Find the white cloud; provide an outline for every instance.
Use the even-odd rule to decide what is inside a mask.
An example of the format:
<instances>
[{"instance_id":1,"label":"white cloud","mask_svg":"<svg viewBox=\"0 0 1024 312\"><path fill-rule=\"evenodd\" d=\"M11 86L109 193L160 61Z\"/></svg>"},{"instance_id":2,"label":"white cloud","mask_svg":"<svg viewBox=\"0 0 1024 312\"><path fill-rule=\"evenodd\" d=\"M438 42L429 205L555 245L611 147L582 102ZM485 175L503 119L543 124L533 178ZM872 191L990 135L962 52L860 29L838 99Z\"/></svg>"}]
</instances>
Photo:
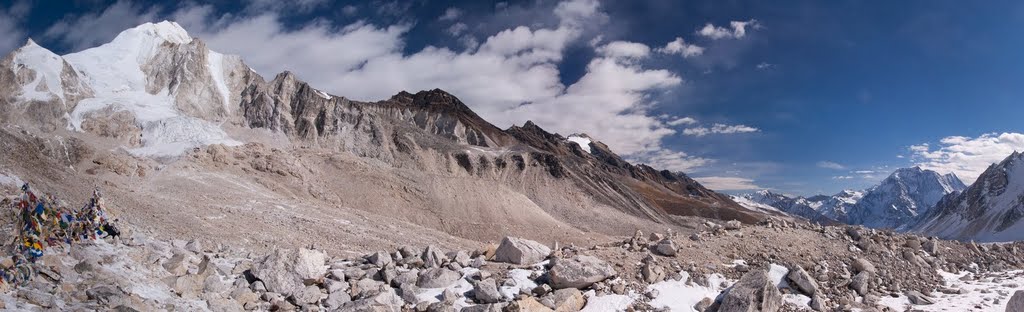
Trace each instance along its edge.
<instances>
[{"instance_id":1,"label":"white cloud","mask_svg":"<svg viewBox=\"0 0 1024 312\"><path fill-rule=\"evenodd\" d=\"M456 37L460 35L469 28L467 24L459 22L452 25L448 28L448 33Z\"/></svg>"},{"instance_id":2,"label":"white cloud","mask_svg":"<svg viewBox=\"0 0 1024 312\"><path fill-rule=\"evenodd\" d=\"M682 37L677 37L675 40L668 43L663 47L657 49L656 51L660 53L667 54L675 54L680 55L686 58L703 54L704 48L693 44L689 44L684 41Z\"/></svg>"},{"instance_id":3,"label":"white cloud","mask_svg":"<svg viewBox=\"0 0 1024 312\"><path fill-rule=\"evenodd\" d=\"M776 66L777 65L765 62L762 62L756 65L756 69L761 70L767 70L775 68Z\"/></svg>"},{"instance_id":4,"label":"white cloud","mask_svg":"<svg viewBox=\"0 0 1024 312\"><path fill-rule=\"evenodd\" d=\"M683 134L686 135L695 136L699 137L711 134L729 134L746 133L759 132L760 130L756 128L744 125L729 125L717 123L712 125L712 127L696 127L684 129Z\"/></svg>"},{"instance_id":5,"label":"white cloud","mask_svg":"<svg viewBox=\"0 0 1024 312\"><path fill-rule=\"evenodd\" d=\"M670 126L688 125L692 125L697 123L698 121L695 119L691 117L684 117L680 118L676 118L665 123Z\"/></svg>"},{"instance_id":6,"label":"white cloud","mask_svg":"<svg viewBox=\"0 0 1024 312\"><path fill-rule=\"evenodd\" d=\"M982 172L991 164L1000 162L1015 151L1024 151L1024 134L1018 133L988 133L975 138L960 136L950 136L940 140L940 146L936 149L932 149L927 143L907 147L912 154L912 160L921 167L943 173L953 172L966 183L973 183Z\"/></svg>"},{"instance_id":7,"label":"white cloud","mask_svg":"<svg viewBox=\"0 0 1024 312\"><path fill-rule=\"evenodd\" d=\"M438 18L438 20L443 21L454 21L463 15L463 11L457 8L453 7L447 9L443 15Z\"/></svg>"},{"instance_id":8,"label":"white cloud","mask_svg":"<svg viewBox=\"0 0 1024 312\"><path fill-rule=\"evenodd\" d=\"M746 36L748 26L755 28L755 29L761 27L757 20L752 19L747 21L732 21L729 28L718 26L708 23L702 28L697 31L697 34L714 40L721 39L739 39Z\"/></svg>"},{"instance_id":9,"label":"white cloud","mask_svg":"<svg viewBox=\"0 0 1024 312\"><path fill-rule=\"evenodd\" d=\"M694 179L710 189L718 191L727 191L750 190L765 189L757 185L756 185L752 179L737 177L724 177L710 176L708 177L695 177Z\"/></svg>"},{"instance_id":10,"label":"white cloud","mask_svg":"<svg viewBox=\"0 0 1024 312\"><path fill-rule=\"evenodd\" d=\"M616 58L627 58L639 59L646 58L650 52L650 48L646 45L640 43L624 41L614 41L597 48L598 53L604 56Z\"/></svg>"},{"instance_id":11,"label":"white cloud","mask_svg":"<svg viewBox=\"0 0 1024 312\"><path fill-rule=\"evenodd\" d=\"M119 33L125 29L156 20L159 12L156 7L144 8L126 0L120 0L98 13L87 13L63 19L48 28L43 35L44 37L60 41L71 46L72 50L77 51L96 46L110 41Z\"/></svg>"},{"instance_id":12,"label":"white cloud","mask_svg":"<svg viewBox=\"0 0 1024 312\"><path fill-rule=\"evenodd\" d=\"M688 155L683 152L676 152L662 149L657 151L647 153L637 156L636 163L643 163L655 168L677 172L688 172L693 169L713 163L715 161L710 159Z\"/></svg>"},{"instance_id":13,"label":"white cloud","mask_svg":"<svg viewBox=\"0 0 1024 312\"><path fill-rule=\"evenodd\" d=\"M847 175L845 176L833 176L832 179L839 180L847 180L855 178L852 176Z\"/></svg>"},{"instance_id":14,"label":"white cloud","mask_svg":"<svg viewBox=\"0 0 1024 312\"><path fill-rule=\"evenodd\" d=\"M0 55L6 55L10 52L19 47L25 43L25 33L19 24L26 16L31 9L31 4L27 1L17 1L7 8L0 8L0 34L4 34L0 38Z\"/></svg>"},{"instance_id":15,"label":"white cloud","mask_svg":"<svg viewBox=\"0 0 1024 312\"><path fill-rule=\"evenodd\" d=\"M839 170L844 170L847 168L846 167L838 163L830 161L819 161L816 165L821 168Z\"/></svg>"}]
</instances>

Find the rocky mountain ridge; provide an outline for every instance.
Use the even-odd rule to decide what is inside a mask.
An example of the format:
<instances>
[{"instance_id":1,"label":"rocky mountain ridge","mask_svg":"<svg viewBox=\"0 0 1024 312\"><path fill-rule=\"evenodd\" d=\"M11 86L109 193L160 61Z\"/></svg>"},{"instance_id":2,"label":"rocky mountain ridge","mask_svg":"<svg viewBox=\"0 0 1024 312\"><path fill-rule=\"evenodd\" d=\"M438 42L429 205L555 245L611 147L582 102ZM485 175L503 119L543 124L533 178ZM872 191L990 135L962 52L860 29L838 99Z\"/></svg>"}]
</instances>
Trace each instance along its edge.
<instances>
[{"instance_id":1,"label":"rocky mountain ridge","mask_svg":"<svg viewBox=\"0 0 1024 312\"><path fill-rule=\"evenodd\" d=\"M1014 152L999 163L989 166L975 182L965 190L949 194L942 198L931 212L922 216L912 230L949 239L988 241L1011 241L1024 239L1024 223L1020 222L1024 213L1024 153Z\"/></svg>"}]
</instances>

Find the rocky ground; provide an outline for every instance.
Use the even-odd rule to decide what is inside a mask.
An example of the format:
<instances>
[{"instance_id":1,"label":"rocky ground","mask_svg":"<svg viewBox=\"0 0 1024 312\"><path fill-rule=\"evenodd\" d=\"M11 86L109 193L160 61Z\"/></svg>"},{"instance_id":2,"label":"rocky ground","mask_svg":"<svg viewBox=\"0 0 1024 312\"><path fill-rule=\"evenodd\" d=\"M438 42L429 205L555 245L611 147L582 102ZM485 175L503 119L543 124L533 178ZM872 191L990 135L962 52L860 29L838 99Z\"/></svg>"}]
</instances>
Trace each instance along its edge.
<instances>
[{"instance_id":1,"label":"rocky ground","mask_svg":"<svg viewBox=\"0 0 1024 312\"><path fill-rule=\"evenodd\" d=\"M280 249L269 252L257 252L225 244L209 245L194 241L153 239L128 224L122 237L77 245L51 247L37 265L38 276L25 286L9 286L0 297L5 309L82 311L91 310L138 310L233 311L258 310L425 311L893 311L1015 311L1024 300L1024 292L1013 293L1024 283L1022 243L981 245L938 240L853 227L825 227L775 220L752 226L708 222L693 233L645 233L592 246L550 246L529 240L509 237L496 244L483 244L467 250L434 245L390 248L359 256L332 255L318 249Z\"/></svg>"}]
</instances>

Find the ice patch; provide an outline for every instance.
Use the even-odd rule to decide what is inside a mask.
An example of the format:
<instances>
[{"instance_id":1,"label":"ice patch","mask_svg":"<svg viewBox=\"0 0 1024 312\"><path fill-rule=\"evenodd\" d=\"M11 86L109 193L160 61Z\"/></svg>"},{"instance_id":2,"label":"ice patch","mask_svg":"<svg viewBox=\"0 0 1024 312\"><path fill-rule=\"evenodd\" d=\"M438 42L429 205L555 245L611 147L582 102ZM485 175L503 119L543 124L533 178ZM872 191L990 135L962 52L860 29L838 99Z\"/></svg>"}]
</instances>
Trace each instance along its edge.
<instances>
[{"instance_id":1,"label":"ice patch","mask_svg":"<svg viewBox=\"0 0 1024 312\"><path fill-rule=\"evenodd\" d=\"M789 288L788 284L785 280L785 276L789 273L789 269L783 266L772 263L768 272L769 278L773 283L776 286L780 288Z\"/></svg>"},{"instance_id":2,"label":"ice patch","mask_svg":"<svg viewBox=\"0 0 1024 312\"><path fill-rule=\"evenodd\" d=\"M806 295L800 294L784 294L783 297L784 301L805 309L810 310L810 303L812 299Z\"/></svg>"},{"instance_id":3,"label":"ice patch","mask_svg":"<svg viewBox=\"0 0 1024 312\"><path fill-rule=\"evenodd\" d=\"M935 304L929 305L918 305L912 306L914 311L930 312L949 311L973 311L977 305L988 311L1005 311L1007 303L1015 291L1020 290L1020 285L1024 285L1024 269L1003 272L986 274L985 277L977 280L961 281L960 278L970 273L965 272L957 274L941 271L937 271L943 278L947 287L964 289L966 294L943 294L938 292L934 293ZM880 303L897 311L904 311L911 306L907 297L902 295L896 298L887 296L881 298ZM999 304L995 303L998 298ZM992 274L996 276L988 276Z\"/></svg>"},{"instance_id":4,"label":"ice patch","mask_svg":"<svg viewBox=\"0 0 1024 312\"><path fill-rule=\"evenodd\" d=\"M666 308L672 311L697 311L693 307L698 303L705 298L709 298L714 299L723 291L722 284L733 284L731 281L718 274L713 274L708 277L708 287L701 286L695 283L689 281L689 272L681 271L682 278L678 281L670 280L659 282L648 286L647 290L657 290L659 296L651 300L650 305L655 308Z\"/></svg>"},{"instance_id":5,"label":"ice patch","mask_svg":"<svg viewBox=\"0 0 1024 312\"><path fill-rule=\"evenodd\" d=\"M508 278L514 282L512 286L500 286L499 291L505 299L511 300L517 297L520 292L524 291L528 292L538 286L530 277L535 271L520 269L514 269L508 272Z\"/></svg>"},{"instance_id":6,"label":"ice patch","mask_svg":"<svg viewBox=\"0 0 1024 312\"><path fill-rule=\"evenodd\" d=\"M60 99L62 104L66 105L65 100L61 76L64 66L64 59L50 51L38 45L33 41L30 38L26 45L17 51L13 58L13 62L16 71L21 67L34 71L35 73L33 81L23 86L22 93L19 95L21 99L29 101L48 101L54 98ZM44 87L45 91L39 91L40 87Z\"/></svg>"},{"instance_id":7,"label":"ice patch","mask_svg":"<svg viewBox=\"0 0 1024 312\"><path fill-rule=\"evenodd\" d=\"M591 140L591 139L583 136L577 135L570 135L567 139L568 141L573 142L579 145L582 149L588 153L592 153L590 145L592 141Z\"/></svg>"},{"instance_id":8,"label":"ice patch","mask_svg":"<svg viewBox=\"0 0 1024 312\"><path fill-rule=\"evenodd\" d=\"M328 94L322 91L314 89L314 93L315 93L319 96L327 100L330 100L332 97Z\"/></svg>"},{"instance_id":9,"label":"ice patch","mask_svg":"<svg viewBox=\"0 0 1024 312\"><path fill-rule=\"evenodd\" d=\"M18 177L12 174L4 173L0 173L0 185L5 185L20 186L24 184L24 181Z\"/></svg>"},{"instance_id":10,"label":"ice patch","mask_svg":"<svg viewBox=\"0 0 1024 312\"><path fill-rule=\"evenodd\" d=\"M611 295L597 296L592 289L584 294L587 299L586 306L579 312L598 312L621 311L625 311L636 299L635 294L627 295Z\"/></svg>"},{"instance_id":11,"label":"ice patch","mask_svg":"<svg viewBox=\"0 0 1024 312\"><path fill-rule=\"evenodd\" d=\"M201 146L213 144L222 144L230 146L242 145L241 143L232 139L218 126L206 121L190 117L180 116L143 123L143 133L142 137L143 147L129 150L133 155L140 156L169 157L178 156L190 149Z\"/></svg>"},{"instance_id":12,"label":"ice patch","mask_svg":"<svg viewBox=\"0 0 1024 312\"><path fill-rule=\"evenodd\" d=\"M223 100L223 104L226 110L230 111L230 102L229 89L224 78L223 59L223 55L216 52L210 51L207 60L207 65L214 83Z\"/></svg>"}]
</instances>

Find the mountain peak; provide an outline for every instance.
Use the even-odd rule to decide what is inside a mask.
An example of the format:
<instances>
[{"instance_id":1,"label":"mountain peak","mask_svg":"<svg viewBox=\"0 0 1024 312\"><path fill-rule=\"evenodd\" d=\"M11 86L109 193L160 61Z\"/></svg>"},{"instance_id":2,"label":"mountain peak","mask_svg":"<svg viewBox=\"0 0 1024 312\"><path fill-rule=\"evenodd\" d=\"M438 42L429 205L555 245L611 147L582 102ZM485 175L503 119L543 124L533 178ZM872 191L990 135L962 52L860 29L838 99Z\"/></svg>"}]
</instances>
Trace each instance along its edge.
<instances>
[{"instance_id":1,"label":"mountain peak","mask_svg":"<svg viewBox=\"0 0 1024 312\"><path fill-rule=\"evenodd\" d=\"M175 22L167 21L163 21L158 23L150 23L148 22L121 32L113 41L118 42L130 41L134 42L141 41L150 41L143 39L158 40L178 44L187 44L192 42L192 38L185 29Z\"/></svg>"}]
</instances>

